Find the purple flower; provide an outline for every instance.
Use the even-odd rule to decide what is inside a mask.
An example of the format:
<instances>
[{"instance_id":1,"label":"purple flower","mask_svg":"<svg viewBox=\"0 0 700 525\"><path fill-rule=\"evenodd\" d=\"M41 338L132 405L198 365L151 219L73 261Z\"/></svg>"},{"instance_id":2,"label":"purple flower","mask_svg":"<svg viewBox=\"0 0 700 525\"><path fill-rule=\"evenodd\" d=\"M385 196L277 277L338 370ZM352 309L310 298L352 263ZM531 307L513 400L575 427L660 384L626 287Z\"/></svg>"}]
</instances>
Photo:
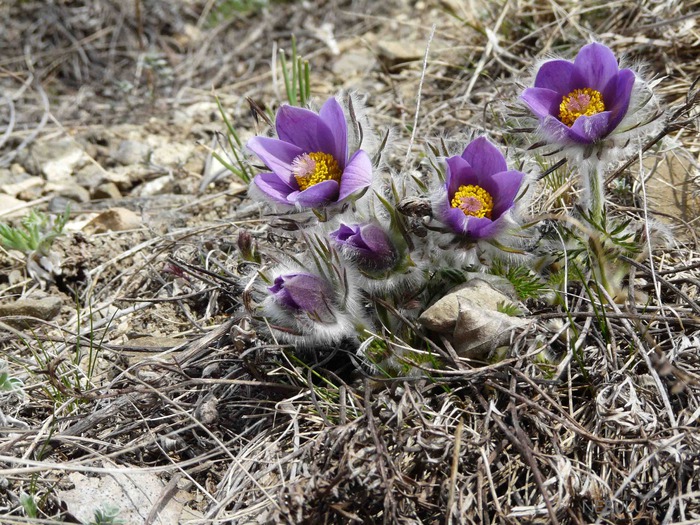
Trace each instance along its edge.
<instances>
[{"instance_id":1,"label":"purple flower","mask_svg":"<svg viewBox=\"0 0 700 525\"><path fill-rule=\"evenodd\" d=\"M521 97L540 121L544 133L550 138L558 142L588 144L595 142L611 134L618 126L628 111L635 75L630 69L619 69L617 60L609 48L599 43L592 43L581 48L573 63L565 60L549 60L539 68L535 80L535 87L526 89Z\"/></svg>"},{"instance_id":2,"label":"purple flower","mask_svg":"<svg viewBox=\"0 0 700 525\"><path fill-rule=\"evenodd\" d=\"M348 225L341 223L337 230L329 234L331 238L342 250L347 257L355 261L359 270L365 273L371 273L383 272L393 269L399 261L399 254L389 235L379 225L372 223Z\"/></svg>"},{"instance_id":3,"label":"purple flower","mask_svg":"<svg viewBox=\"0 0 700 525\"><path fill-rule=\"evenodd\" d=\"M275 279L274 284L268 289L277 304L284 309L294 312L302 312L316 318L321 322L332 322L336 319L332 309L334 303L333 298L333 291L329 284L321 277L306 273L293 273L279 276Z\"/></svg>"},{"instance_id":4,"label":"purple flower","mask_svg":"<svg viewBox=\"0 0 700 525\"><path fill-rule=\"evenodd\" d=\"M323 207L344 200L356 192L368 187L371 183L372 167L368 154L363 150L358 150L348 158L347 124L341 106L335 98L329 98L317 113L302 108L285 105L278 110L275 123L278 138L254 137L246 145L264 162L271 172L257 175L253 182L268 198L281 204L313 208Z\"/></svg>"},{"instance_id":5,"label":"purple flower","mask_svg":"<svg viewBox=\"0 0 700 525\"><path fill-rule=\"evenodd\" d=\"M454 156L447 159L447 174L445 186L447 196L437 203L437 214L442 221L455 232L474 240L492 238L499 234L505 224L504 218L514 205L514 200L520 187L524 174L518 171L509 171L504 157L497 148L484 138L480 137L471 142L466 148L461 156Z\"/></svg>"}]
</instances>

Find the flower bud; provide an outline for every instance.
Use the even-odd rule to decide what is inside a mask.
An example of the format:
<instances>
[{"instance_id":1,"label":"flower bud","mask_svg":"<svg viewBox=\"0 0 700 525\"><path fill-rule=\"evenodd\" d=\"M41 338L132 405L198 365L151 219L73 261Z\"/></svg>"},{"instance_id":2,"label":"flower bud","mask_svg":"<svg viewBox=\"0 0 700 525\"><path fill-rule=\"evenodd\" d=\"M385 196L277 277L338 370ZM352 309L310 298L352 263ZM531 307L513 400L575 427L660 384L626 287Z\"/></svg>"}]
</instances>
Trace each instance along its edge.
<instances>
[{"instance_id":1,"label":"flower bud","mask_svg":"<svg viewBox=\"0 0 700 525\"><path fill-rule=\"evenodd\" d=\"M367 274L375 274L389 271L395 268L400 259L398 251L390 237L381 226L373 223L348 225L342 223L338 229L330 234L331 239L340 247L345 256L354 261L360 271Z\"/></svg>"},{"instance_id":2,"label":"flower bud","mask_svg":"<svg viewBox=\"0 0 700 525\"><path fill-rule=\"evenodd\" d=\"M247 261L252 262L260 262L260 258L258 254L250 233L246 230L240 230L237 241L237 246L242 258Z\"/></svg>"},{"instance_id":3,"label":"flower bud","mask_svg":"<svg viewBox=\"0 0 700 525\"><path fill-rule=\"evenodd\" d=\"M293 312L302 312L322 323L333 323L336 317L332 309L335 303L333 291L329 284L322 278L313 274L301 273L295 273L278 276L275 280L273 286L267 288L277 304L284 309Z\"/></svg>"}]
</instances>

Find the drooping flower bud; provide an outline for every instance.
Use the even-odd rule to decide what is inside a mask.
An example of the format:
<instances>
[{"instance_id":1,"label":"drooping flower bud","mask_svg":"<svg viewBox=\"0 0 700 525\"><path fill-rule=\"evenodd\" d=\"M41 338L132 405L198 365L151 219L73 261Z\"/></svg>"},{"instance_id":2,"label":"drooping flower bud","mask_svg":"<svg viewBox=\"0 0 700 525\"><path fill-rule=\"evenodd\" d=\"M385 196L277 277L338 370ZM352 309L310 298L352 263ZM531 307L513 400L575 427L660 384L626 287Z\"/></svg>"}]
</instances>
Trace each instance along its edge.
<instances>
[{"instance_id":1,"label":"drooping flower bud","mask_svg":"<svg viewBox=\"0 0 700 525\"><path fill-rule=\"evenodd\" d=\"M335 304L333 291L329 284L321 277L306 273L294 273L279 276L274 280L274 284L268 289L277 304L284 309L292 313L303 312L318 322L325 323L331 323L335 321L336 317L333 311Z\"/></svg>"},{"instance_id":2,"label":"drooping flower bud","mask_svg":"<svg viewBox=\"0 0 700 525\"><path fill-rule=\"evenodd\" d=\"M374 223L348 225L341 223L340 227L330 234L331 238L342 251L347 258L353 260L360 271L365 274L374 275L389 271L395 268L400 259L399 252L389 235L382 227Z\"/></svg>"}]
</instances>

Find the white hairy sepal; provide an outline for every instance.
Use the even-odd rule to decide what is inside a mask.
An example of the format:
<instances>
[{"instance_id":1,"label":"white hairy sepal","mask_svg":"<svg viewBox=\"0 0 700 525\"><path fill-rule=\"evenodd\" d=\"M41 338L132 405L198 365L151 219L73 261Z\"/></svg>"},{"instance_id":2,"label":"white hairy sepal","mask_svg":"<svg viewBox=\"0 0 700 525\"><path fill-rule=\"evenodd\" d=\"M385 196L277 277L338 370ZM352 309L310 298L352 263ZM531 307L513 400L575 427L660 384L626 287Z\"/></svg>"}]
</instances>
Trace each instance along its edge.
<instances>
[{"instance_id":1,"label":"white hairy sepal","mask_svg":"<svg viewBox=\"0 0 700 525\"><path fill-rule=\"evenodd\" d=\"M333 318L321 320L311 313L288 307L279 303L266 287L259 291L267 296L261 304L261 313L268 321L273 334L280 340L304 347L310 347L338 342L346 337L357 337L357 327L363 324L368 325L360 300L360 291L349 277L345 285L341 282L329 282L333 295L328 305ZM303 266L291 262L277 266L271 275L271 282L281 276L297 273L309 273L320 275L306 268L313 268L313 263L309 262ZM328 270L333 272L332 263L328 263Z\"/></svg>"},{"instance_id":2,"label":"white hairy sepal","mask_svg":"<svg viewBox=\"0 0 700 525\"><path fill-rule=\"evenodd\" d=\"M339 309L333 309L334 322L330 323L322 322L305 312L284 307L277 303L273 296L268 296L262 304L262 314L268 320L270 328L274 336L280 341L290 343L300 347L313 347L326 344L336 343L345 338L355 336L355 326L353 316L347 312Z\"/></svg>"}]
</instances>

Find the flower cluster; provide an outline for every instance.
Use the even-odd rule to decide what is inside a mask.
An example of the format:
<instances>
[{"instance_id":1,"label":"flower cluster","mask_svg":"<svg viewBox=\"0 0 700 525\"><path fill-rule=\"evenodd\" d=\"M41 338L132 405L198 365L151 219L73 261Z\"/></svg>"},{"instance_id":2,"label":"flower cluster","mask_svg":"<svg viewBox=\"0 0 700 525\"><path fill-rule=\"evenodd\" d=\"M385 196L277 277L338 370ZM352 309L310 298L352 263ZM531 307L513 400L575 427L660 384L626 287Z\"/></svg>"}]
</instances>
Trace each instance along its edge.
<instances>
[{"instance_id":1,"label":"flower cluster","mask_svg":"<svg viewBox=\"0 0 700 525\"><path fill-rule=\"evenodd\" d=\"M383 152L361 143L370 123L357 121L357 105L347 112L338 98L330 97L317 111L283 104L274 121L276 137L255 136L246 145L268 169L254 177L251 187L259 198L296 224L305 251L262 276L268 281L262 292L262 312L277 337L305 346L335 345L342 339L353 341L364 357L375 364L390 362L397 366L397 348L423 348L411 362L426 363L425 337L416 332L416 322L431 303L447 294L454 285L468 279L471 271L491 271L491 266L514 263L526 265L532 258L525 247L536 219L523 220L533 179L513 166L502 150L483 135L470 140L459 154L434 158L424 180L410 179L394 173L380 161ZM629 131L642 129L639 91L646 87L634 70L620 67L611 49L594 42L583 47L573 61L558 59L543 62L535 75L534 85L524 90L520 98L537 122L539 135L570 159L587 159L595 149L597 160L630 138ZM588 169L581 168L582 185L589 198L581 202L593 218L604 215L601 167L590 162ZM245 259L253 260L247 248Z\"/></svg>"}]
</instances>

